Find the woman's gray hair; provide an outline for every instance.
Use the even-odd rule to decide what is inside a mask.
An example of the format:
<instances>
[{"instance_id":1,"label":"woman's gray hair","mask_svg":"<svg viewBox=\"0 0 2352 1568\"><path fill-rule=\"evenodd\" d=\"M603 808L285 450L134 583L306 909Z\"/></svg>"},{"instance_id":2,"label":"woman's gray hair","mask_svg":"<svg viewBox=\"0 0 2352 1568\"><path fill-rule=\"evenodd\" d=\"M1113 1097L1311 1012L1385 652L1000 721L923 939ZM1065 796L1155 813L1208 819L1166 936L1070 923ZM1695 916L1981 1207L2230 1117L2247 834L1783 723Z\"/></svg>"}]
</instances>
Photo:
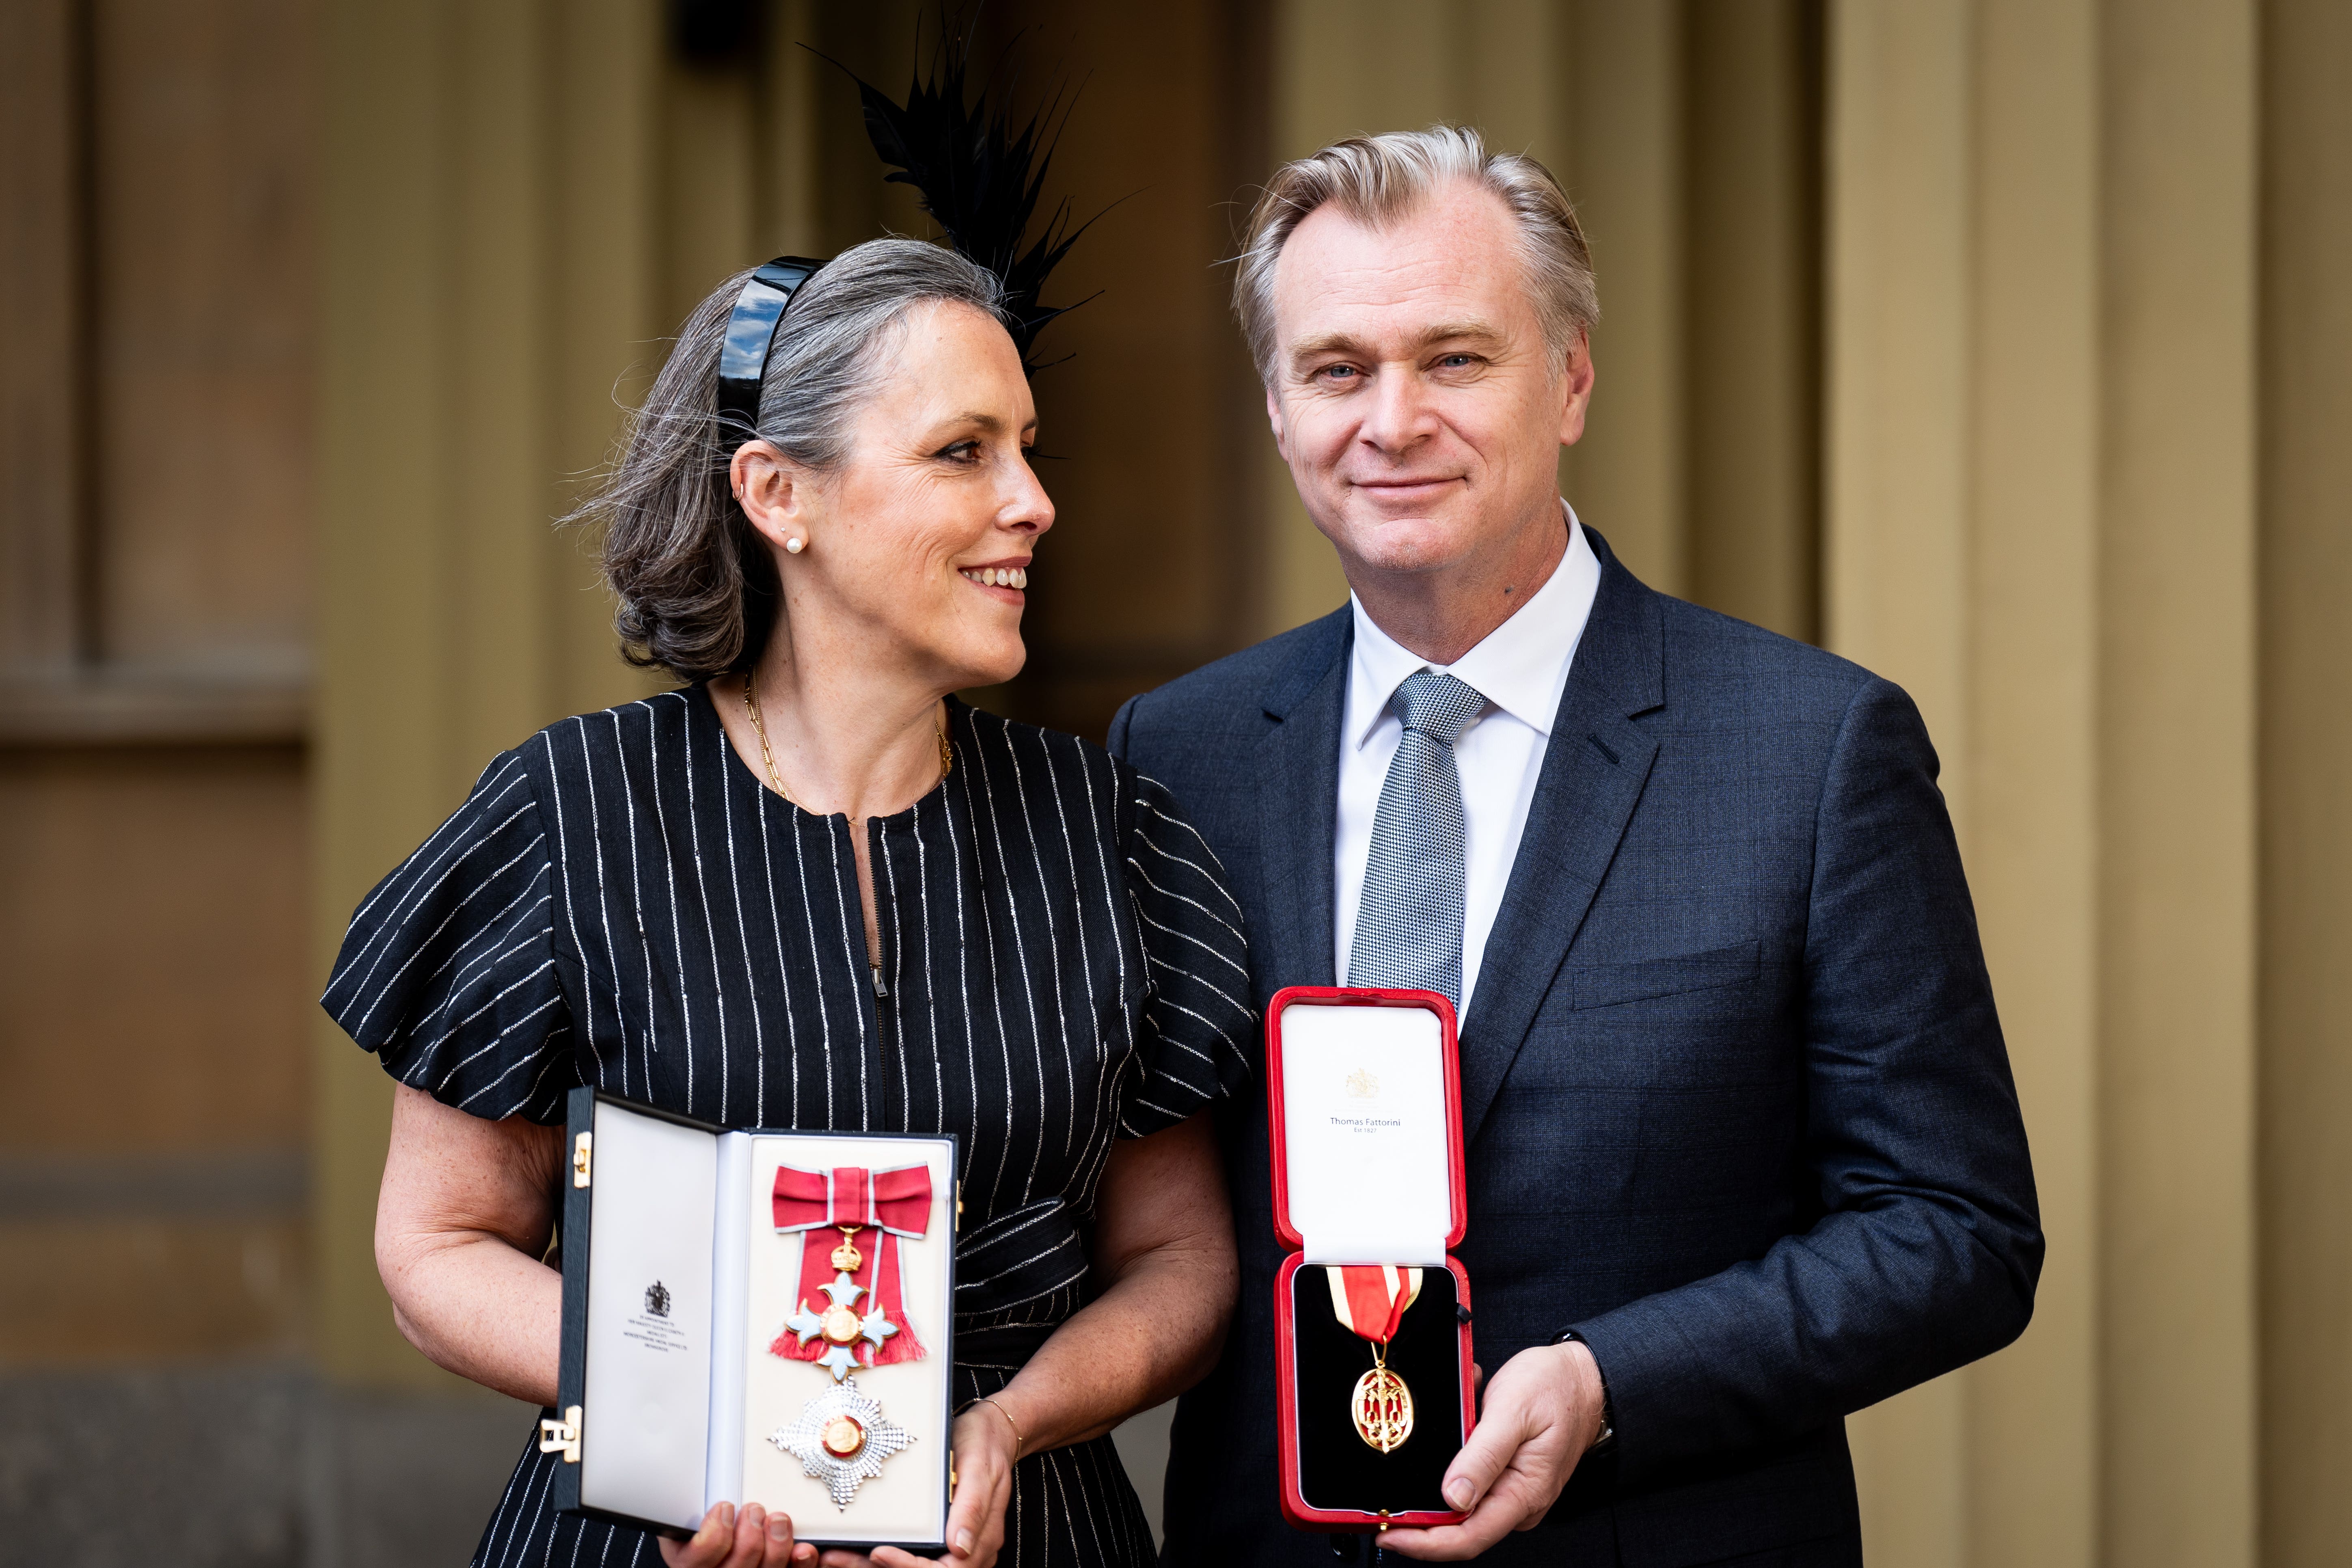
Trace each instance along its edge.
<instances>
[{"instance_id":1,"label":"woman's gray hair","mask_svg":"<svg viewBox=\"0 0 2352 1568\"><path fill-rule=\"evenodd\" d=\"M772 630L780 601L773 559L732 498L729 464L748 431L726 428L718 408L718 370L722 340L749 270L728 279L688 316L604 481L568 521L602 521L604 574L618 600L615 620L625 657L635 665L664 668L686 682L752 667ZM848 455L852 421L887 373L906 318L919 304L952 301L1004 320L1002 284L993 273L940 244L892 237L858 244L825 264L794 296L774 336L762 380L755 432L795 463L822 475L837 470Z\"/></svg>"},{"instance_id":2,"label":"woman's gray hair","mask_svg":"<svg viewBox=\"0 0 2352 1568\"><path fill-rule=\"evenodd\" d=\"M1526 282L1543 327L1556 374L1577 340L1597 323L1600 312L1589 247L1568 197L1549 171L1530 156L1488 151L1478 130L1442 124L1422 131L1349 137L1277 169L1253 210L1234 285L1234 308L1261 379L1271 387L1276 374L1273 294L1276 262L1288 237L1313 211L1333 203L1349 218L1378 229L1415 210L1443 184L1457 181L1491 192L1507 206L1517 228Z\"/></svg>"}]
</instances>

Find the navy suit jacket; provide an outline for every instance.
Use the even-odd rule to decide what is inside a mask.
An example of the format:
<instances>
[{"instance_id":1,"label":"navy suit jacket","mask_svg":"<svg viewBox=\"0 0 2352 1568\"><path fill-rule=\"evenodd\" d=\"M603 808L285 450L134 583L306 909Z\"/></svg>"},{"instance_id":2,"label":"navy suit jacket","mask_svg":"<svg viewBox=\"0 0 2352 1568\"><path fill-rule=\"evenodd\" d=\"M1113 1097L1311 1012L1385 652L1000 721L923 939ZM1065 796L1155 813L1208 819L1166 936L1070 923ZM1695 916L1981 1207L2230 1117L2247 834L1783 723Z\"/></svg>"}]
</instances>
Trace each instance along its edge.
<instances>
[{"instance_id":1,"label":"navy suit jacket","mask_svg":"<svg viewBox=\"0 0 2352 1568\"><path fill-rule=\"evenodd\" d=\"M2026 1325L2043 1251L2025 1137L1933 749L1907 695L1848 661L1649 590L1591 533L1602 578L1553 727L1525 832L1460 1033L1469 1220L1460 1256L1472 1283L1477 1358L1488 1370L1572 1327L1589 1342L1611 1394L1617 1445L1583 1463L1540 1528L1507 1538L1487 1561L1667 1567L1858 1535L1843 1415L2000 1348ZM1334 984L1333 853L1339 731L1352 634L1345 608L1130 701L1113 721L1109 748L1172 789L1226 868L1247 919L1257 1007L1285 984ZM1264 1097L1232 1102L1219 1127L1239 1234L1241 1300L1220 1365L1179 1407L1166 1491L1171 1563L1330 1564L1326 1540L1289 1529L1276 1510L1272 1295L1281 1252L1272 1229Z\"/></svg>"}]
</instances>

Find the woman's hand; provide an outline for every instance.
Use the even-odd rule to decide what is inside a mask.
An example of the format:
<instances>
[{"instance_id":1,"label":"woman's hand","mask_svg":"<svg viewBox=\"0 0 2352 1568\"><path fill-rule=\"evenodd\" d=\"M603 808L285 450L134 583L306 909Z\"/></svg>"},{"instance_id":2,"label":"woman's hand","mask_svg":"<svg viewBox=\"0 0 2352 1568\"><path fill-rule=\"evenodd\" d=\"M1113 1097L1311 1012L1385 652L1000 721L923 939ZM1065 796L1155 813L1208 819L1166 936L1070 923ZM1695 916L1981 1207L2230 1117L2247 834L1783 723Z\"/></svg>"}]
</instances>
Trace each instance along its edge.
<instances>
[{"instance_id":1,"label":"woman's hand","mask_svg":"<svg viewBox=\"0 0 2352 1568\"><path fill-rule=\"evenodd\" d=\"M1213 1134L1205 1113L1159 1133L1114 1145L1098 1190L1092 1258L1098 1295L1058 1329L1004 1388L966 1410L952 1432L958 1484L950 1512L945 1563L972 1568L992 1563L1003 1547L1013 1464L1026 1452L1042 1452L1103 1436L1135 1411L1154 1405L1192 1385L1213 1363L1235 1297L1237 1268L1231 1221ZM923 1561L896 1548L877 1548L870 1560L851 1552L824 1552L822 1568L923 1568Z\"/></svg>"},{"instance_id":2,"label":"woman's hand","mask_svg":"<svg viewBox=\"0 0 2352 1568\"><path fill-rule=\"evenodd\" d=\"M989 1568L1003 1545L1005 1512L1011 1497L1013 1466L1020 1457L1018 1439L1009 1418L993 1404L983 1402L971 1406L957 1421L952 1433L957 1484L947 1523L948 1554L936 1561L960 1568ZM877 1548L871 1560L876 1568L930 1568L930 1563L895 1548ZM824 1568L852 1568L866 1561L850 1554L825 1554Z\"/></svg>"},{"instance_id":3,"label":"woman's hand","mask_svg":"<svg viewBox=\"0 0 2352 1568\"><path fill-rule=\"evenodd\" d=\"M946 1563L972 1568L992 1563L1003 1547L1013 1464L1019 1458L1104 1436L1133 1412L1155 1405L1189 1387L1213 1364L1233 1308L1238 1273L1229 1206L1209 1117L1201 1113L1171 1129L1114 1145L1098 1189L1092 1249L1097 1298L1058 1328L1004 1389L967 1409L952 1429L958 1485L949 1515ZM923 1568L924 1559L884 1546L871 1555L826 1551L821 1568Z\"/></svg>"},{"instance_id":4,"label":"woman's hand","mask_svg":"<svg viewBox=\"0 0 2352 1568\"><path fill-rule=\"evenodd\" d=\"M659 1540L659 1549L667 1568L807 1568L818 1560L815 1547L795 1542L792 1521L783 1513L769 1513L758 1503L746 1504L740 1511L730 1502L713 1505L695 1535L684 1542Z\"/></svg>"}]
</instances>

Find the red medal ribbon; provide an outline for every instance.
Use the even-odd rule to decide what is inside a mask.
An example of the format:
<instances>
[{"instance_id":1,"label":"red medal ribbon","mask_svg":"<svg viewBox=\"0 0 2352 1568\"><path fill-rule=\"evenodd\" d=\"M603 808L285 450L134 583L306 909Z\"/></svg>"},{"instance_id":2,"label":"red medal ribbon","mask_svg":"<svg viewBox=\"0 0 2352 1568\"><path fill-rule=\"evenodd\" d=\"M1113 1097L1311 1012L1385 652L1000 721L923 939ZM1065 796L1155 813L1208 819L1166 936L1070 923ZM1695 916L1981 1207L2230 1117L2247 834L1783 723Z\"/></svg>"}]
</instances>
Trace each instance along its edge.
<instances>
[{"instance_id":1,"label":"red medal ribbon","mask_svg":"<svg viewBox=\"0 0 2352 1568\"><path fill-rule=\"evenodd\" d=\"M900 1238L921 1238L927 1232L932 1201L930 1173L927 1164L878 1171L846 1166L814 1173L782 1164L775 1176L772 1199L774 1226L779 1233L802 1232L804 1236L797 1302L824 1307L821 1289L839 1277L830 1257L844 1239L841 1227L859 1226L853 1241L863 1258L851 1279L869 1292L856 1302L861 1315L878 1308L898 1331L877 1349L865 1351L870 1366L919 1360L927 1353L903 1313L903 1275L898 1250ZM794 1332L782 1332L769 1347L773 1355L806 1361L816 1361L832 1348L820 1337L803 1345Z\"/></svg>"},{"instance_id":2,"label":"red medal ribbon","mask_svg":"<svg viewBox=\"0 0 2352 1568\"><path fill-rule=\"evenodd\" d=\"M1422 1285L1422 1269L1377 1265L1331 1267L1327 1271L1338 1320L1360 1337L1383 1346L1395 1335L1404 1312L1417 1298Z\"/></svg>"}]
</instances>

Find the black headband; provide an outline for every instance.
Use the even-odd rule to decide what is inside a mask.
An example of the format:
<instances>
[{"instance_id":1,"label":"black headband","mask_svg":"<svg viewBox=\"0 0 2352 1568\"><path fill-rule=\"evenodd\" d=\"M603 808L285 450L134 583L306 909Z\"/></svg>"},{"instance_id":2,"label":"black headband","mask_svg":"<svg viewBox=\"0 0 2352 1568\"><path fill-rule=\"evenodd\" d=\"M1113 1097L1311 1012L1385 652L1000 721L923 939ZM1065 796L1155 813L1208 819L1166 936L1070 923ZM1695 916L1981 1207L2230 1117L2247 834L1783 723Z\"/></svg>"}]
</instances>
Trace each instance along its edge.
<instances>
[{"instance_id":1,"label":"black headband","mask_svg":"<svg viewBox=\"0 0 2352 1568\"><path fill-rule=\"evenodd\" d=\"M748 440L756 433L756 420L766 363L781 318L797 291L824 264L822 260L790 256L777 258L757 268L744 285L729 321L719 360L718 405L723 424L739 425L738 440Z\"/></svg>"}]
</instances>

